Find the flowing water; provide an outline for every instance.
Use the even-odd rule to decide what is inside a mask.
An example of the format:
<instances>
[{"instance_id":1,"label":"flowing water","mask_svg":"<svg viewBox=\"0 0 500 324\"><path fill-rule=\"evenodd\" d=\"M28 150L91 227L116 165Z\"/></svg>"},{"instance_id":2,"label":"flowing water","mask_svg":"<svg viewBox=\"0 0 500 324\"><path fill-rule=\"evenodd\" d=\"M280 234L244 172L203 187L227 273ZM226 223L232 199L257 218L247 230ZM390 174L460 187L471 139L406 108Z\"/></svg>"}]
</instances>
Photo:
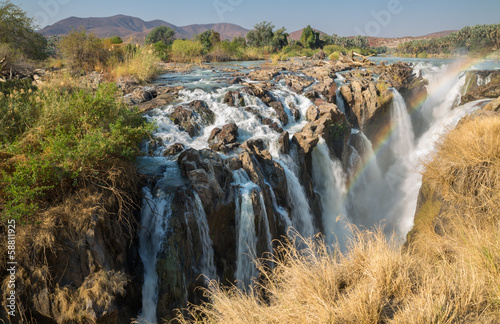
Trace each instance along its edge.
<instances>
[{"instance_id":1,"label":"flowing water","mask_svg":"<svg viewBox=\"0 0 500 324\"><path fill-rule=\"evenodd\" d=\"M157 256L168 229L168 222L172 212L172 188L177 188L185 182L176 163L163 156L163 152L170 144L179 143L198 150L208 148L207 139L214 128L233 122L238 126L238 143L251 139L262 139L273 158L284 169L288 197L277 197L268 183L263 188L251 181L249 175L242 169L232 171L234 194L236 256L234 274L240 288L245 289L259 274L252 260L259 246L265 246L265 252L272 252L272 240L271 223L281 223L288 227L292 226L304 237L311 237L318 233L310 203L303 187L296 162L297 153L292 146L290 154L280 154L278 148L279 134L261 123L255 112L276 122L292 135L304 128L306 111L313 103L307 98L290 90L283 84L278 83L271 93L283 106L290 122L285 126L278 120L276 113L255 96L243 92L245 107L230 107L222 102L228 90L237 90L243 86L229 84L230 74L214 70L197 70L189 74L171 74L161 77L157 83L180 84L186 87L179 94L179 102L151 111L147 117L159 126L155 136L162 144L154 149L153 157L144 158L138 163L143 173L158 180L153 190L145 187L141 221L139 252L144 265L143 305L140 317L144 323L156 323L156 305L158 298L158 275L156 271ZM322 138L312 152L312 180L314 192L321 197L321 221L326 241L330 244L337 242L342 248L351 232L350 224L368 227L383 223L403 239L411 228L422 178L420 173L423 160L431 154L439 137L457 124L460 119L478 109L485 101L474 102L460 106L460 98L465 82L465 73L449 61L414 60L416 72L421 74L428 82L428 98L412 111L407 107L403 98L395 89L391 89L394 96L390 114L392 128L386 140L376 148L363 133L354 128L348 143L351 152L346 170L339 159L333 157ZM217 279L220 272L215 263L216 257L206 214L201 198L194 192L189 205L198 229L201 255L195 266L210 279ZM188 103L194 100L204 100L215 115L215 124L204 127L201 135L193 138L178 128L168 117L176 105ZM342 112L347 108L337 89L337 105ZM302 113L296 121L291 111L292 103ZM265 206L264 188L269 192L272 206ZM336 81L339 87L347 80L339 73ZM285 198L291 207L286 209L277 202ZM477 80L478 85L488 82L486 78ZM247 68L252 66L243 64L236 68ZM223 160L230 157L222 154ZM273 210L272 214L265 211Z\"/></svg>"}]
</instances>

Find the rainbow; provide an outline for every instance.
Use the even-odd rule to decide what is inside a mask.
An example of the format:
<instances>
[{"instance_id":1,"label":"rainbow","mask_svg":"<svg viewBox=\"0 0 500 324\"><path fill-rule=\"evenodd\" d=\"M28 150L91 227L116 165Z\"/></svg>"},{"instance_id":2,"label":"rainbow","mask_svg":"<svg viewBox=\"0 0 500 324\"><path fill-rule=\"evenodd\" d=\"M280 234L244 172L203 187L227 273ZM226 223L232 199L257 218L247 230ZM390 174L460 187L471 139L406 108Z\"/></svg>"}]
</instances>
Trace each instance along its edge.
<instances>
[{"instance_id":1,"label":"rainbow","mask_svg":"<svg viewBox=\"0 0 500 324\"><path fill-rule=\"evenodd\" d=\"M461 72L469 69L479 63L485 61L487 55L481 57L465 59L457 61L449 65L449 69L446 73L433 88L431 93L424 92L414 97L410 103L410 107L406 107L411 115L420 109L426 101L429 96L440 91L446 90L450 84ZM377 158L382 149L389 141L397 125L392 123L388 123L382 130L380 130L377 136L379 140L375 143L372 143L373 147L373 155L362 160L361 164L351 176L347 184L347 194L354 188L359 181L362 175L366 173L370 162ZM489 56L492 53L488 53Z\"/></svg>"}]
</instances>

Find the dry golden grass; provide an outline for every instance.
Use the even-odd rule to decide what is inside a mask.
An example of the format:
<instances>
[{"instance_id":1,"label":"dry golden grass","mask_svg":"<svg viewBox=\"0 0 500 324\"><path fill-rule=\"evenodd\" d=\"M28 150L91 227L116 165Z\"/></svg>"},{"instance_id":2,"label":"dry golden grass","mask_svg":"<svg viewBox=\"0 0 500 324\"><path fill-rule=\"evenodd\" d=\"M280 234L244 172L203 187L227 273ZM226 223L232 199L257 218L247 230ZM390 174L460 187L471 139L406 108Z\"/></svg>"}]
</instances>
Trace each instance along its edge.
<instances>
[{"instance_id":1,"label":"dry golden grass","mask_svg":"<svg viewBox=\"0 0 500 324\"><path fill-rule=\"evenodd\" d=\"M113 65L109 73L113 80L117 80L123 77L131 77L135 78L140 82L146 82L151 80L159 74L160 72L159 64L161 60L155 53L153 47L142 47L136 49L134 52L126 54L124 61Z\"/></svg>"},{"instance_id":2,"label":"dry golden grass","mask_svg":"<svg viewBox=\"0 0 500 324\"><path fill-rule=\"evenodd\" d=\"M211 302L200 306L192 306L175 320L181 323L199 322L204 323L500 323L500 187L500 116L471 119L463 122L442 141L432 161L427 164L424 181L431 184L442 200L441 210L435 222L439 231L421 229L403 248L395 237L387 238L381 229L357 231L344 253L332 253L321 240L305 240L302 250L297 249L296 241L285 244L272 256L276 266L272 269L267 268L262 260L259 264L264 277L249 293L223 288L214 281L207 293Z\"/></svg>"}]
</instances>

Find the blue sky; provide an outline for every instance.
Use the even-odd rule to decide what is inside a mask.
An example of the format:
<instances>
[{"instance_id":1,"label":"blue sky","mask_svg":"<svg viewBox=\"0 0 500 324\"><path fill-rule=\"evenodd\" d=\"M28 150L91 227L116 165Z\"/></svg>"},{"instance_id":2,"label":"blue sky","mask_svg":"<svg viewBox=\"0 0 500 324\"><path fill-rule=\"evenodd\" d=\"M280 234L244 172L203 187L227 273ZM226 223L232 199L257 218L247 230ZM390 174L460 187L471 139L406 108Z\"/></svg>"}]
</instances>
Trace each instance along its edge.
<instances>
[{"instance_id":1,"label":"blue sky","mask_svg":"<svg viewBox=\"0 0 500 324\"><path fill-rule=\"evenodd\" d=\"M30 15L37 18L42 27L70 16L85 17L103 17L122 14L138 17L145 20L161 19L178 26L223 22L234 23L249 29L260 21L271 21L278 28L284 26L289 33L309 25L330 34L336 33L344 37L357 34L384 37L419 36L438 31L462 28L467 25L500 23L500 0L494 0L330 0L326 1L314 0L297 1L292 0L145 0L140 2L129 0L116 1L96 0L79 1L75 0L11 0Z\"/></svg>"}]
</instances>

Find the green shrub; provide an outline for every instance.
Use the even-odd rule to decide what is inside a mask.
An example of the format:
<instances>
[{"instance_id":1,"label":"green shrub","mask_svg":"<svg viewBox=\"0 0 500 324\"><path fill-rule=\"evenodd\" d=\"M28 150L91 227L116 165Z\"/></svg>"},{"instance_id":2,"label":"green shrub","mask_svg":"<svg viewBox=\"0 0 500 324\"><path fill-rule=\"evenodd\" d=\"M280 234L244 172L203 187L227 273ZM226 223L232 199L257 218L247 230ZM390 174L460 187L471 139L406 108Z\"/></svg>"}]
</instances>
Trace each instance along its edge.
<instances>
[{"instance_id":1,"label":"green shrub","mask_svg":"<svg viewBox=\"0 0 500 324\"><path fill-rule=\"evenodd\" d=\"M177 62L189 62L187 63L201 62L204 48L202 44L198 41L188 40L175 40L172 45L172 59Z\"/></svg>"},{"instance_id":2,"label":"green shrub","mask_svg":"<svg viewBox=\"0 0 500 324\"><path fill-rule=\"evenodd\" d=\"M122 38L118 36L114 35L116 36L113 36L108 39L111 44L122 44L123 42Z\"/></svg>"},{"instance_id":3,"label":"green shrub","mask_svg":"<svg viewBox=\"0 0 500 324\"><path fill-rule=\"evenodd\" d=\"M167 45L163 42L160 41L155 43L154 42L153 46L155 53L162 61L169 61L170 57L170 46Z\"/></svg>"},{"instance_id":4,"label":"green shrub","mask_svg":"<svg viewBox=\"0 0 500 324\"><path fill-rule=\"evenodd\" d=\"M94 34L89 34L83 29L79 30L74 30L67 35L62 37L59 44L60 50L63 56L65 65L71 70L75 72L93 71L99 66L103 66L106 62L110 52L106 50L104 44L101 39Z\"/></svg>"},{"instance_id":5,"label":"green shrub","mask_svg":"<svg viewBox=\"0 0 500 324\"><path fill-rule=\"evenodd\" d=\"M166 26L159 26L155 28L147 35L145 40L146 44L153 44L158 42L162 42L167 45L171 45L174 40L175 36L175 32L173 29Z\"/></svg>"},{"instance_id":6,"label":"green shrub","mask_svg":"<svg viewBox=\"0 0 500 324\"><path fill-rule=\"evenodd\" d=\"M136 110L132 110L119 100L117 87L112 84L102 84L96 89L57 89L49 88L23 94L15 93L5 97L0 103L1 109L9 111L22 126L14 127L11 118L0 119L0 130L7 134L0 147L5 153L0 155L0 214L4 217L10 217L25 220L32 220L37 211L62 198L83 183L93 183L106 188L111 185L106 181L107 172L122 161L132 160L141 153L139 146L142 141L153 128Z\"/></svg>"},{"instance_id":7,"label":"green shrub","mask_svg":"<svg viewBox=\"0 0 500 324\"><path fill-rule=\"evenodd\" d=\"M329 59L332 61L334 61L339 60L340 56L340 53L337 51L329 55Z\"/></svg>"}]
</instances>

